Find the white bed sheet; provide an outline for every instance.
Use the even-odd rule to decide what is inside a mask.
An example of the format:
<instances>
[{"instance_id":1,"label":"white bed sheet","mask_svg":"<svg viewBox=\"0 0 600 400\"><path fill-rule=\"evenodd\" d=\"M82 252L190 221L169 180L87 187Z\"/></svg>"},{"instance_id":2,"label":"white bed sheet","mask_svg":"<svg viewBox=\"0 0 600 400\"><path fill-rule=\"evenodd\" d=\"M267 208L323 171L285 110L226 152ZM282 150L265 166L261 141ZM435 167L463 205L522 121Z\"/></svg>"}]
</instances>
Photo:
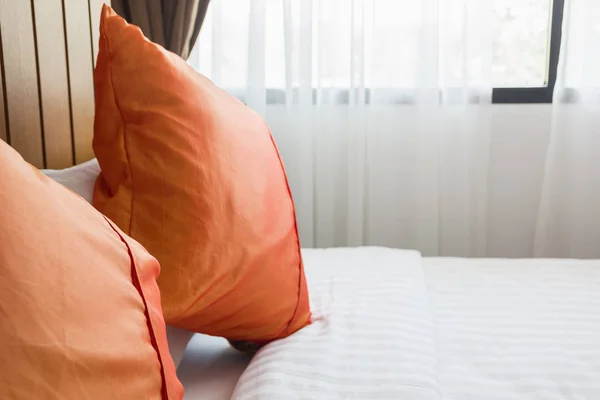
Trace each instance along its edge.
<instances>
[{"instance_id":1,"label":"white bed sheet","mask_svg":"<svg viewBox=\"0 0 600 400\"><path fill-rule=\"evenodd\" d=\"M551 260L421 259L417 253L379 248L307 250L303 253L315 322L289 338L268 345L257 354L239 380L233 399L435 399L479 400L486 399L600 399L600 261Z\"/></svg>"},{"instance_id":2,"label":"white bed sheet","mask_svg":"<svg viewBox=\"0 0 600 400\"><path fill-rule=\"evenodd\" d=\"M441 391L445 398L470 400L475 399L600 399L600 262L568 260L509 260L445 259L426 259L424 265L436 327L436 341L438 356L438 378Z\"/></svg>"},{"instance_id":3,"label":"white bed sheet","mask_svg":"<svg viewBox=\"0 0 600 400\"><path fill-rule=\"evenodd\" d=\"M195 334L188 344L182 361L177 370L177 374L184 387L184 400L229 400L231 397L239 378L249 363L251 356L239 352L231 347L225 339L199 334Z\"/></svg>"}]
</instances>

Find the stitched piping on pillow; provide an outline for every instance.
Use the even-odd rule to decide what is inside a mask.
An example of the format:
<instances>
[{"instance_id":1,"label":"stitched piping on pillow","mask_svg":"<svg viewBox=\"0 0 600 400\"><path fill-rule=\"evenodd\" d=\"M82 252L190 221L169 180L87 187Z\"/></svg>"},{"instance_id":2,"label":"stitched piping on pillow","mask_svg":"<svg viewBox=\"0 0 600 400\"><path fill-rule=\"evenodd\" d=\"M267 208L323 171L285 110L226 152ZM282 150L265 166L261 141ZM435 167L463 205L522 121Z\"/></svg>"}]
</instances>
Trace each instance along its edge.
<instances>
[{"instance_id":1,"label":"stitched piping on pillow","mask_svg":"<svg viewBox=\"0 0 600 400\"><path fill-rule=\"evenodd\" d=\"M162 358L152 324L146 300L143 293L135 262L135 257L129 245L123 237L113 225L111 221L105 216L103 216L106 221L119 238L126 248L131 262L131 273L132 283L136 289L142 300L144 307L144 314L146 318L147 325L152 347L154 348L159 361L161 378L161 396L163 400L169 400L168 391L167 393L166 377L164 371L164 367Z\"/></svg>"}]
</instances>

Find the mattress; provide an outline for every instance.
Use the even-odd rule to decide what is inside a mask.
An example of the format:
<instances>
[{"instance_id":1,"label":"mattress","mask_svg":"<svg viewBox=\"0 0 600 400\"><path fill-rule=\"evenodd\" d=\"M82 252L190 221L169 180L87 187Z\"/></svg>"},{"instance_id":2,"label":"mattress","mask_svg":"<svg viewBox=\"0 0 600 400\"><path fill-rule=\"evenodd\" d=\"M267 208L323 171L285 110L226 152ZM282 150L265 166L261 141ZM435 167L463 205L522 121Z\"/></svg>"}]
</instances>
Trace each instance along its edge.
<instances>
[{"instance_id":1,"label":"mattress","mask_svg":"<svg viewBox=\"0 0 600 400\"><path fill-rule=\"evenodd\" d=\"M239 379L232 394L234 399L519 399L600 399L600 262L569 260L512 260L421 258L417 252L375 248L304 250L304 257L314 323L290 337L267 345L254 357Z\"/></svg>"}]
</instances>

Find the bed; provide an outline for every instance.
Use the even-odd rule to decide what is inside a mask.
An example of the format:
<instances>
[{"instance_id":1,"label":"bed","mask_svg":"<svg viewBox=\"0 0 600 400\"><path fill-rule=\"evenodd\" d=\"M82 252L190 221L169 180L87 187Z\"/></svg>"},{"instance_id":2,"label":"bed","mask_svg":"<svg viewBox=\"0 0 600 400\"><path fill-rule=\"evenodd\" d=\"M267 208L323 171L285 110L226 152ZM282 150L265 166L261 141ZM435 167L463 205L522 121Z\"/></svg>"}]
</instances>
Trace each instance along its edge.
<instances>
[{"instance_id":1,"label":"bed","mask_svg":"<svg viewBox=\"0 0 600 400\"><path fill-rule=\"evenodd\" d=\"M186 390L185 399L458 399L600 399L600 261L424 258L416 251L367 247L342 249L303 249L314 323L288 338L264 346L254 357L236 351L223 339L195 334L188 345L177 373ZM101 1L55 0L42 2L1 2L2 42L2 78L0 88L0 136L36 167L62 169L92 159L93 87L91 83L97 15ZM54 17L62 17L63 25Z\"/></svg>"},{"instance_id":2,"label":"bed","mask_svg":"<svg viewBox=\"0 0 600 400\"><path fill-rule=\"evenodd\" d=\"M303 250L314 318L313 324L289 338L267 345L251 360L227 347L226 342L198 335L191 342L178 373L186 389L186 399L548 399L600 399L600 265L599 261L423 258L417 252L373 247L344 249Z\"/></svg>"}]
</instances>

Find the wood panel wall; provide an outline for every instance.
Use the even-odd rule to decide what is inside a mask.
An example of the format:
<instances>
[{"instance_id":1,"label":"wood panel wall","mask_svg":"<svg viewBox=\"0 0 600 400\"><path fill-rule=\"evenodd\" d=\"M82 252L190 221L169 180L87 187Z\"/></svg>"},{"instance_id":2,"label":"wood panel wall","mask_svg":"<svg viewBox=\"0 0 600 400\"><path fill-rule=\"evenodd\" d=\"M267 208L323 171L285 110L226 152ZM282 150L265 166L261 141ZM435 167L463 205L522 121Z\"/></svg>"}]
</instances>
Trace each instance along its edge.
<instances>
[{"instance_id":1,"label":"wood panel wall","mask_svg":"<svg viewBox=\"0 0 600 400\"><path fill-rule=\"evenodd\" d=\"M94 106L93 69L96 59L100 10L104 0L0 0L0 139L6 141L28 161L39 168L61 169L93 158L92 146Z\"/></svg>"}]
</instances>

